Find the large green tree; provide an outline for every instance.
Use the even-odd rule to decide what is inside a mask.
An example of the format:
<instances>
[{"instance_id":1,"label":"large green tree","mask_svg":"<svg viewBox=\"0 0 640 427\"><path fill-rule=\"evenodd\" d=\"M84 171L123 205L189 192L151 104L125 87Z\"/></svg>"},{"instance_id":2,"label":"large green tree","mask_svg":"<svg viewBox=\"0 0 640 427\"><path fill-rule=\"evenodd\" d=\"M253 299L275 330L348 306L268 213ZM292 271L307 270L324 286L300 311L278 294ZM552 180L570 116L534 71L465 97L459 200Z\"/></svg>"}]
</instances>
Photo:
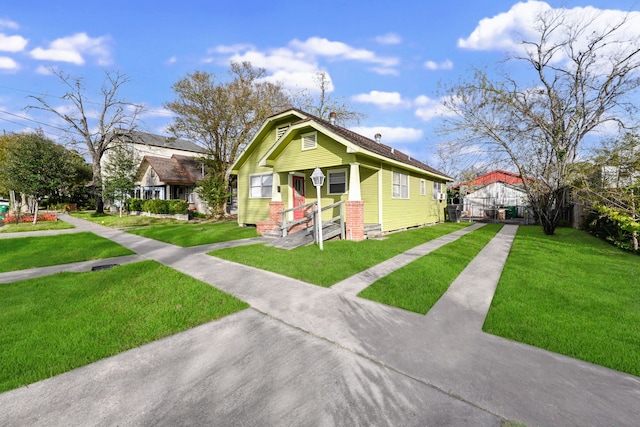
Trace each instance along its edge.
<instances>
[{"instance_id":1,"label":"large green tree","mask_svg":"<svg viewBox=\"0 0 640 427\"><path fill-rule=\"evenodd\" d=\"M603 141L602 146L598 148L588 162L581 163L576 169L576 187L582 200L587 202L600 216L609 218L619 226L629 237L629 246L635 251L639 251L640 215L640 139L637 134L627 133L621 137Z\"/></svg>"},{"instance_id":2,"label":"large green tree","mask_svg":"<svg viewBox=\"0 0 640 427\"><path fill-rule=\"evenodd\" d=\"M8 187L31 197L34 203L34 224L37 222L39 203L45 197L68 191L74 184L77 170L67 150L63 147L47 139L40 133L15 135L14 142L4 158L4 162L0 166L0 172L3 176L3 181Z\"/></svg>"},{"instance_id":3,"label":"large green tree","mask_svg":"<svg viewBox=\"0 0 640 427\"><path fill-rule=\"evenodd\" d=\"M143 107L126 101L121 96L122 88L129 80L127 76L117 72L105 72L105 77L103 81L98 99L88 96L85 82L83 78L70 76L60 71L51 70L65 88L67 92L61 97L64 103L60 105L54 104L44 96L29 96L38 103L26 108L43 110L52 113L64 121L68 126L69 141L84 145L92 161L96 212L103 213L102 181L103 177L101 161L105 153L118 142L119 134L135 128L139 114L143 111Z\"/></svg>"},{"instance_id":4,"label":"large green tree","mask_svg":"<svg viewBox=\"0 0 640 427\"><path fill-rule=\"evenodd\" d=\"M176 98L164 106L175 114L173 122L167 129L175 136L195 141L207 150L208 173L215 173L217 177L209 179L209 183L221 186L215 193L226 191L230 167L264 121L268 117L290 105L289 97L281 85L264 81L266 74L264 69L254 67L248 62L231 62L228 80L220 80L214 74L202 71L196 71L175 83L172 87ZM214 214L222 214L224 210L224 198L217 198L214 205L210 206ZM211 193L210 189L205 193Z\"/></svg>"},{"instance_id":5,"label":"large green tree","mask_svg":"<svg viewBox=\"0 0 640 427\"><path fill-rule=\"evenodd\" d=\"M443 95L444 103L450 114L442 128L456 143L457 152L475 154L480 150L514 166L522 176L534 179L523 181L529 200L546 233L553 234L565 207L566 193L574 180L571 167L578 161L586 136L606 123L629 125L634 116L628 113L637 110L630 97L640 86L640 37L630 38L625 31L631 25L626 19L616 22L610 22L604 27L593 24L597 17L584 14L578 17L568 15L567 10L554 10L537 17L537 34L529 40L522 41L523 54L512 57L505 64L505 73L495 78L478 69L473 77L449 86ZM528 72L526 80L516 79L509 71Z\"/></svg>"}]
</instances>

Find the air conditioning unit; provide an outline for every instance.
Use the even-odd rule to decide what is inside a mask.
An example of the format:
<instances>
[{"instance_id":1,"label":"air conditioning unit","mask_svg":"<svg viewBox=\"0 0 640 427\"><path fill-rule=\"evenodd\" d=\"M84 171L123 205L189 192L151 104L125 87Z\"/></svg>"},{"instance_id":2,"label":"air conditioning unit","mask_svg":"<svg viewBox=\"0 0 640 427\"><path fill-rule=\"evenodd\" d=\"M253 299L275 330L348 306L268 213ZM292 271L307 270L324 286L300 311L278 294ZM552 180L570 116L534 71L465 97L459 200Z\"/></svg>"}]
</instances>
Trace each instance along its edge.
<instances>
[{"instance_id":1,"label":"air conditioning unit","mask_svg":"<svg viewBox=\"0 0 640 427\"><path fill-rule=\"evenodd\" d=\"M446 201L447 197L447 194L445 193L439 193L438 196L438 200L441 201Z\"/></svg>"}]
</instances>

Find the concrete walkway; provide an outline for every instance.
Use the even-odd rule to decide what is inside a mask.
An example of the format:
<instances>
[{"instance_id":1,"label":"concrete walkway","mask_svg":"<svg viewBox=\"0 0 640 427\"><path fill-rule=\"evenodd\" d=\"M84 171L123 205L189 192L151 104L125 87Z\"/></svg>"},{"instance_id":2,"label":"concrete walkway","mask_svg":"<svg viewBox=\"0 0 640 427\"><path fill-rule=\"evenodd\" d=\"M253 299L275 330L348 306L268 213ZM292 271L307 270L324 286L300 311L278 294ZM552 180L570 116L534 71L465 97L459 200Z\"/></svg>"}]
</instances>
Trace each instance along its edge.
<instances>
[{"instance_id":1,"label":"concrete walkway","mask_svg":"<svg viewBox=\"0 0 640 427\"><path fill-rule=\"evenodd\" d=\"M533 425L636 425L640 415L640 378L624 374L483 333L481 327L517 228L506 225L468 266L426 317L361 299L354 295L370 282L456 236L422 246L327 289L209 256L201 249L181 248L64 216L64 220L128 247L144 259L154 259L246 300L253 308L29 386L0 394L0 425L453 425L499 425L504 418Z\"/></svg>"}]
</instances>

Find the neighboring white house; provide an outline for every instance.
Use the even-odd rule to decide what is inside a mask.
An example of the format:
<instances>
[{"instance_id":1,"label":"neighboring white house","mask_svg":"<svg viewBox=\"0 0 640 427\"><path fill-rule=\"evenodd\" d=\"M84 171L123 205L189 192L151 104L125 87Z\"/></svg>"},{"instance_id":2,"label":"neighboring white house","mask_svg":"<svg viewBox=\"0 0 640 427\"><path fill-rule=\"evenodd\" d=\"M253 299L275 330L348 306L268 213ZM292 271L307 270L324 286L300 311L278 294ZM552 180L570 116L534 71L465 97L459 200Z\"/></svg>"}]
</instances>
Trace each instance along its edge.
<instances>
[{"instance_id":1,"label":"neighboring white house","mask_svg":"<svg viewBox=\"0 0 640 427\"><path fill-rule=\"evenodd\" d=\"M206 150L193 142L136 131L123 131L118 134L118 140L132 149L136 157L140 160L139 175L134 197L144 199L178 199L188 201L191 208L204 213L207 211L206 203L200 199L195 190L198 181L202 180L202 173L203 163L200 159L206 154ZM103 166L109 161L109 150L103 157L101 162Z\"/></svg>"},{"instance_id":2,"label":"neighboring white house","mask_svg":"<svg viewBox=\"0 0 640 427\"><path fill-rule=\"evenodd\" d=\"M464 183L458 184L451 188L458 191L460 196L454 202L462 205L463 215L475 218L484 218L505 219L509 216L516 217L524 217L529 205L527 196L523 186L523 181L519 174L500 170L495 170Z\"/></svg>"}]
</instances>

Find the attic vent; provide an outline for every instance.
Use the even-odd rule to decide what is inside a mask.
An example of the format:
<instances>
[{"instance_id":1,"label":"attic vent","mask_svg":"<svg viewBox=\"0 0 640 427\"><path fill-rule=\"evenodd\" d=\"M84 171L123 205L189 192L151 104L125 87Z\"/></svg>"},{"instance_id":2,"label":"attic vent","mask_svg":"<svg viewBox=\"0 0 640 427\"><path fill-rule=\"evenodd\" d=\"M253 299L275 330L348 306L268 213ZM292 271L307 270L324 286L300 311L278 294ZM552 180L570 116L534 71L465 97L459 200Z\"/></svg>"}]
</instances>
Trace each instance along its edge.
<instances>
[{"instance_id":1,"label":"attic vent","mask_svg":"<svg viewBox=\"0 0 640 427\"><path fill-rule=\"evenodd\" d=\"M277 141L285 134L289 127L288 123L287 125L279 127L276 130L276 141Z\"/></svg>"},{"instance_id":2,"label":"attic vent","mask_svg":"<svg viewBox=\"0 0 640 427\"><path fill-rule=\"evenodd\" d=\"M315 149L317 146L317 135L314 131L314 133L310 133L302 135L302 150L306 150Z\"/></svg>"}]
</instances>

